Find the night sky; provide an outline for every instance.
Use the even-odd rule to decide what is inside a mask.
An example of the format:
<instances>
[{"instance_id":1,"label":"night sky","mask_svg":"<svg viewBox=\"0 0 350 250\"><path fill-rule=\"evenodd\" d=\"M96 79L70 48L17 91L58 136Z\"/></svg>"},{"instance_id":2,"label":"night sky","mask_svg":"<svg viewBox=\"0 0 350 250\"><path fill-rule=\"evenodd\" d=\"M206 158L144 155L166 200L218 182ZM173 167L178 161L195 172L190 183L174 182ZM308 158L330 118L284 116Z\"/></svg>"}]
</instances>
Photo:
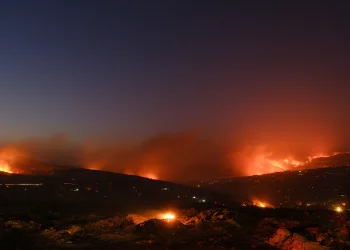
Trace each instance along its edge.
<instances>
[{"instance_id":1,"label":"night sky","mask_svg":"<svg viewBox=\"0 0 350 250\"><path fill-rule=\"evenodd\" d=\"M7 140L44 137L59 133L67 135L75 141L83 141L92 138L107 138L111 141L142 141L159 134L173 134L196 130L204 138L229 141L238 144L242 142L256 143L281 144L304 150L311 148L350 149L349 65L350 59L350 4L343 1L294 1L170 1L85 1L2 1L0 5L0 137Z\"/></svg>"}]
</instances>

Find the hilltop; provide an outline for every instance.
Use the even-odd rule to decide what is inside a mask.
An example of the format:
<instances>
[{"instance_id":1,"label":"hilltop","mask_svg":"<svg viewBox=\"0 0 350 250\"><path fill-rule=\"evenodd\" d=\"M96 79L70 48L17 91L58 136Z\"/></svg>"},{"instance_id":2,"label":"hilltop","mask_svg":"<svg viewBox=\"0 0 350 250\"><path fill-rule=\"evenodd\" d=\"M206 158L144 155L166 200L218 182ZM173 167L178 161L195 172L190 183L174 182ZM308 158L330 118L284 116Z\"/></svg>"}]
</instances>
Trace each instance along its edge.
<instances>
[{"instance_id":1,"label":"hilltop","mask_svg":"<svg viewBox=\"0 0 350 250\"><path fill-rule=\"evenodd\" d=\"M137 176L124 174L78 168L59 168L48 174L14 174L0 173L0 195L2 200L9 203L18 202L44 202L62 204L62 203L87 204L93 206L107 209L116 206L125 208L130 207L160 206L165 205L176 205L204 203L217 203L218 205L227 204L233 200L230 195L222 195L215 192L174 183L150 179Z\"/></svg>"}]
</instances>

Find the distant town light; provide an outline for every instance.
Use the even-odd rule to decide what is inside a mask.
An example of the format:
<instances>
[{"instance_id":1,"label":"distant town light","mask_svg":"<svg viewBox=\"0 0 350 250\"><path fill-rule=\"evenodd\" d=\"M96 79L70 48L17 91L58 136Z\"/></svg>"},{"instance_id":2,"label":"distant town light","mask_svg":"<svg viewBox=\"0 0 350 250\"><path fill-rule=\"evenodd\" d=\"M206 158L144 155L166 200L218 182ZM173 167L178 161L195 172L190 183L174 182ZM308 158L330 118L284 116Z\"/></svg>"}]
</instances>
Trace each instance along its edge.
<instances>
[{"instance_id":1,"label":"distant town light","mask_svg":"<svg viewBox=\"0 0 350 250\"><path fill-rule=\"evenodd\" d=\"M3 185L10 186L41 186L44 184L40 183L19 183L15 184L11 183L10 185L10 183L7 183Z\"/></svg>"}]
</instances>

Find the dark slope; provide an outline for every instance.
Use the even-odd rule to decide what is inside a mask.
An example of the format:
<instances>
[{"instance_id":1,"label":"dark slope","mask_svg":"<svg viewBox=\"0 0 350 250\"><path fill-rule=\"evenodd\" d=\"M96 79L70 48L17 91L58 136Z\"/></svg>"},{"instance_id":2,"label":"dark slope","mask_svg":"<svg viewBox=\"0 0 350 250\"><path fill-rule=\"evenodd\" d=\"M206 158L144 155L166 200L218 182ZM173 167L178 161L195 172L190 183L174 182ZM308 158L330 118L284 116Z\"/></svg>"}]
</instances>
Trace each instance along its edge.
<instances>
[{"instance_id":1,"label":"dark slope","mask_svg":"<svg viewBox=\"0 0 350 250\"><path fill-rule=\"evenodd\" d=\"M316 205L328 208L338 203L350 203L350 166L339 166L337 167L330 167L314 169L294 171L289 171L265 175L226 179L205 183L201 183L202 187L213 190L234 195L243 202L246 201L251 201L255 199L265 200L277 206L281 206L294 207L301 204L311 206Z\"/></svg>"},{"instance_id":2,"label":"dark slope","mask_svg":"<svg viewBox=\"0 0 350 250\"><path fill-rule=\"evenodd\" d=\"M137 176L78 168L61 168L50 174L38 175L0 174L0 197L3 201L12 202L16 201L21 202L31 202L76 203L100 206L116 206L121 207L136 206L161 206L162 204L177 205L203 203L224 204L226 205L233 200L230 195L220 194L214 191L186 186L169 182L149 179Z\"/></svg>"}]
</instances>

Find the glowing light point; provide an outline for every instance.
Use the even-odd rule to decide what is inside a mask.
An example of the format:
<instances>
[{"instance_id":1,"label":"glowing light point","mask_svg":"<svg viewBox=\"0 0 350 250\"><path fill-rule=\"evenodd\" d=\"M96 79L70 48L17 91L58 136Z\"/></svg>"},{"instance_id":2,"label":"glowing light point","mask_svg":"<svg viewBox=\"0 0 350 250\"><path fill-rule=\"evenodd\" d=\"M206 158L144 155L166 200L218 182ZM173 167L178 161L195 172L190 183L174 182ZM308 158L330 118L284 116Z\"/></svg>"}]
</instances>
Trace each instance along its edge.
<instances>
[{"instance_id":1,"label":"glowing light point","mask_svg":"<svg viewBox=\"0 0 350 250\"><path fill-rule=\"evenodd\" d=\"M342 207L338 206L335 208L335 211L339 213L343 212L343 211Z\"/></svg>"}]
</instances>

